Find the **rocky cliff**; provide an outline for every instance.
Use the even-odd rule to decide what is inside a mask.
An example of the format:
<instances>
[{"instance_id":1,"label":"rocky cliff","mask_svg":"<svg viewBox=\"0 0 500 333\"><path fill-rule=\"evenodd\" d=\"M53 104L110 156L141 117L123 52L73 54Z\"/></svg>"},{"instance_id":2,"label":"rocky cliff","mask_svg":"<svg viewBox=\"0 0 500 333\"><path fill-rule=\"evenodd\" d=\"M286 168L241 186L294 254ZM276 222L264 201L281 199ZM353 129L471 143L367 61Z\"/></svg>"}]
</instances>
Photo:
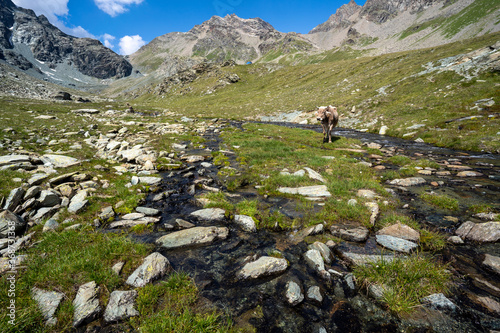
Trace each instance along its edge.
<instances>
[{"instance_id":1,"label":"rocky cliff","mask_svg":"<svg viewBox=\"0 0 500 333\"><path fill-rule=\"evenodd\" d=\"M42 15L37 17L33 11L15 6L10 0L0 0L0 60L12 66L28 72L41 79L75 86L79 82L95 79L121 78L132 74L132 65L122 57L102 45L99 41L88 38L77 38L64 33L54 26Z\"/></svg>"}]
</instances>

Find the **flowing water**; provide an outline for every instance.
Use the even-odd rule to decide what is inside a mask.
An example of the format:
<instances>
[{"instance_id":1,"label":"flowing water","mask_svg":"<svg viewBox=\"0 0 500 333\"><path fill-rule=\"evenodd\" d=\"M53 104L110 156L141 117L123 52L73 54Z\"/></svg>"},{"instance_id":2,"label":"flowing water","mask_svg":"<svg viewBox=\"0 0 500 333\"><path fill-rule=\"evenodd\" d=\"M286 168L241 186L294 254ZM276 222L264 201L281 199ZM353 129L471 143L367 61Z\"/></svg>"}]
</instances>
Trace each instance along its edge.
<instances>
[{"instance_id":1,"label":"flowing water","mask_svg":"<svg viewBox=\"0 0 500 333\"><path fill-rule=\"evenodd\" d=\"M175 270L185 271L193 277L200 291L201 299L226 313L238 324L254 328L259 332L418 332L486 332L500 329L500 320L473 301L474 297L487 295L500 298L498 277L484 270L478 261L484 253L500 256L499 246L495 244L454 246L450 245L438 255L452 263L454 269L464 276L462 284L451 298L460 308L454 313L438 314L421 309L410 318L399 318L389 313L351 284L349 278L339 278L326 282L304 262L303 255L307 250L307 244L290 232L284 232L261 230L256 233L244 232L233 224L227 223L230 233L228 238L207 246L174 250L158 250L168 258ZM433 208L419 200L419 193L431 185L411 187L404 191L391 186L402 203L411 203L403 212L414 216L422 224L451 234L462 223L472 218L467 211L467 205L488 203L496 212L500 211L499 193L500 183L500 156L451 150L389 137L343 129L336 129L333 134L340 137L353 137L365 142L374 142L382 145L382 150L415 158L424 158L441 163L463 163L482 173L481 177L467 178L424 176L428 184L433 181L442 182L434 191L458 198L461 202L459 210L450 218L448 212ZM187 168L164 173L161 187L149 196L148 206L162 210L162 223L178 218L189 220L188 214L201 208L196 202L193 193L193 184L198 180L209 186L223 188L223 184L217 178L218 168L214 165L207 167L196 161ZM288 260L290 266L283 275L250 281L237 281L236 273L249 258L278 253ZM250 186L233 192L235 202L244 198L260 200L271 207L293 218L295 202L291 199L275 197L263 198ZM307 299L292 308L285 300L285 284L292 279L300 282L305 294L310 286L319 286L324 300L320 303ZM209 129L206 134L206 148L187 150L185 154L211 156L211 151L219 151L221 142L217 133ZM380 252L372 236L365 244L343 243L340 249L371 253ZM137 241L151 243L168 232L161 223L153 233L134 236ZM339 257L330 266L339 272L348 273L349 269ZM290 126L319 131L319 126L313 126L282 123L283 126ZM160 191L166 192L168 197L155 203L151 198ZM232 166L236 166L235 155L229 155ZM197 225L208 225L213 223L196 222ZM385 163L386 169L397 168ZM315 209L322 208L315 204Z\"/></svg>"}]
</instances>

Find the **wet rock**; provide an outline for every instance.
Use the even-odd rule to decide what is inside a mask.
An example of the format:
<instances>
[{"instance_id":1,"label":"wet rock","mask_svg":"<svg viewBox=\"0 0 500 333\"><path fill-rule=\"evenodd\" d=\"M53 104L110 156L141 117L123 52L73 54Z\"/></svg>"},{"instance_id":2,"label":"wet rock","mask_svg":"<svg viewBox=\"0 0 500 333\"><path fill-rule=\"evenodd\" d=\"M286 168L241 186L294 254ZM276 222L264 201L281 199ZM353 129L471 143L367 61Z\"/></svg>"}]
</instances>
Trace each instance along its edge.
<instances>
[{"instance_id":1,"label":"wet rock","mask_svg":"<svg viewBox=\"0 0 500 333\"><path fill-rule=\"evenodd\" d=\"M160 210L154 208L142 207L136 207L136 211L143 214L147 216L155 216L160 214L161 213Z\"/></svg>"},{"instance_id":2,"label":"wet rock","mask_svg":"<svg viewBox=\"0 0 500 333\"><path fill-rule=\"evenodd\" d=\"M384 247L398 252L409 253L416 249L419 246L415 243L411 242L404 239L395 237L388 235L376 235L376 239L377 243Z\"/></svg>"},{"instance_id":3,"label":"wet rock","mask_svg":"<svg viewBox=\"0 0 500 333\"><path fill-rule=\"evenodd\" d=\"M304 296L301 289L300 285L295 281L291 280L287 282L286 287L285 297L289 305L294 306L300 303L304 300Z\"/></svg>"},{"instance_id":4,"label":"wet rock","mask_svg":"<svg viewBox=\"0 0 500 333\"><path fill-rule=\"evenodd\" d=\"M307 291L306 298L309 300L319 304L322 303L323 299L323 297L321 293L320 288L319 286L311 286Z\"/></svg>"},{"instance_id":5,"label":"wet rock","mask_svg":"<svg viewBox=\"0 0 500 333\"><path fill-rule=\"evenodd\" d=\"M372 255L356 253L348 252L341 252L343 258L350 263L354 265L364 265L370 263L372 263L383 260L386 261L390 261L394 260L395 256L391 254L377 255Z\"/></svg>"},{"instance_id":6,"label":"wet rock","mask_svg":"<svg viewBox=\"0 0 500 333\"><path fill-rule=\"evenodd\" d=\"M388 226L382 229L377 232L378 235L387 235L403 239L414 242L419 242L420 238L420 233L412 228L406 225L402 224L398 222L398 223Z\"/></svg>"},{"instance_id":7,"label":"wet rock","mask_svg":"<svg viewBox=\"0 0 500 333\"><path fill-rule=\"evenodd\" d=\"M244 231L251 232L256 232L257 230L255 223L255 222L252 217L244 215L235 215L234 218L235 223L241 227Z\"/></svg>"},{"instance_id":8,"label":"wet rock","mask_svg":"<svg viewBox=\"0 0 500 333\"><path fill-rule=\"evenodd\" d=\"M135 304L135 300L137 296L137 291L133 290L131 291L113 291L110 296L109 301L104 313L104 320L107 322L113 322L125 319L131 317L139 315L139 312L134 308Z\"/></svg>"},{"instance_id":9,"label":"wet rock","mask_svg":"<svg viewBox=\"0 0 500 333\"><path fill-rule=\"evenodd\" d=\"M223 222L225 219L225 213L226 213L224 209L216 208L205 208L207 209L203 209L195 211L190 214L191 217L198 219L202 221L211 222Z\"/></svg>"},{"instance_id":10,"label":"wet rock","mask_svg":"<svg viewBox=\"0 0 500 333\"><path fill-rule=\"evenodd\" d=\"M186 229L195 227L196 225L190 222L186 221L182 219L176 219L170 224L176 229Z\"/></svg>"},{"instance_id":11,"label":"wet rock","mask_svg":"<svg viewBox=\"0 0 500 333\"><path fill-rule=\"evenodd\" d=\"M446 310L453 311L457 309L456 305L447 298L441 293L436 293L438 294L433 294L421 299L421 302L425 305L431 308L438 310Z\"/></svg>"},{"instance_id":12,"label":"wet rock","mask_svg":"<svg viewBox=\"0 0 500 333\"><path fill-rule=\"evenodd\" d=\"M36 302L46 321L46 326L54 326L57 322L57 318L54 317L55 312L64 296L64 294L56 292L43 290L35 287L32 290L32 297Z\"/></svg>"},{"instance_id":13,"label":"wet rock","mask_svg":"<svg viewBox=\"0 0 500 333\"><path fill-rule=\"evenodd\" d=\"M99 305L99 298L98 296L99 288L94 280L90 282L80 286L73 302L74 312L73 326L78 327L82 325L92 321L96 319L101 309Z\"/></svg>"},{"instance_id":14,"label":"wet rock","mask_svg":"<svg viewBox=\"0 0 500 333\"><path fill-rule=\"evenodd\" d=\"M494 256L489 254L485 254L485 257L482 263L482 265L489 269L498 275L500 275L500 257Z\"/></svg>"},{"instance_id":15,"label":"wet rock","mask_svg":"<svg viewBox=\"0 0 500 333\"><path fill-rule=\"evenodd\" d=\"M288 263L286 259L282 258L278 258L266 256L263 256L255 261L247 263L237 274L237 278L242 280L251 279L255 279L268 276L282 274L288 267Z\"/></svg>"},{"instance_id":16,"label":"wet rock","mask_svg":"<svg viewBox=\"0 0 500 333\"><path fill-rule=\"evenodd\" d=\"M323 258L318 250L312 249L310 250L309 250L304 254L304 258L307 264L321 276L319 277L325 278L323 279L328 279L330 278L330 274L325 270L325 267Z\"/></svg>"},{"instance_id":17,"label":"wet rock","mask_svg":"<svg viewBox=\"0 0 500 333\"><path fill-rule=\"evenodd\" d=\"M25 192L24 188L19 187L10 191L10 193L3 207L4 210L14 211L15 209L20 203L24 196Z\"/></svg>"},{"instance_id":18,"label":"wet rock","mask_svg":"<svg viewBox=\"0 0 500 333\"><path fill-rule=\"evenodd\" d=\"M462 171L457 173L457 177L478 177L483 176L483 174L479 172L470 170L468 171Z\"/></svg>"},{"instance_id":19,"label":"wet rock","mask_svg":"<svg viewBox=\"0 0 500 333\"><path fill-rule=\"evenodd\" d=\"M330 230L333 235L341 238L344 240L356 242L363 242L368 239L369 231L366 227L362 226L354 227L350 228L341 226L333 225Z\"/></svg>"},{"instance_id":20,"label":"wet rock","mask_svg":"<svg viewBox=\"0 0 500 333\"><path fill-rule=\"evenodd\" d=\"M170 263L167 258L157 252L155 252L150 255L144 259L143 263L132 273L126 281L126 283L136 288L145 286L147 284L164 276L171 268Z\"/></svg>"},{"instance_id":21,"label":"wet rock","mask_svg":"<svg viewBox=\"0 0 500 333\"><path fill-rule=\"evenodd\" d=\"M163 236L156 240L156 244L157 244L166 249L171 249L189 246L209 244L219 239L226 239L230 231L225 227L211 227L198 227L177 231Z\"/></svg>"},{"instance_id":22,"label":"wet rock","mask_svg":"<svg viewBox=\"0 0 500 333\"><path fill-rule=\"evenodd\" d=\"M411 177L407 178L401 179L396 179L386 182L391 185L392 185L408 187L409 186L414 186L427 183L426 182L425 179L420 177Z\"/></svg>"},{"instance_id":23,"label":"wet rock","mask_svg":"<svg viewBox=\"0 0 500 333\"><path fill-rule=\"evenodd\" d=\"M51 166L55 168L64 168L76 165L80 163L81 162L77 159L72 157L61 155L48 154L41 156L40 159L44 164L46 166Z\"/></svg>"},{"instance_id":24,"label":"wet rock","mask_svg":"<svg viewBox=\"0 0 500 333\"><path fill-rule=\"evenodd\" d=\"M319 197L330 197L331 195L329 191L327 190L327 186L325 185L318 185L316 186L308 186L296 188L284 187L278 188L278 191L285 194L298 194L303 196L316 198Z\"/></svg>"},{"instance_id":25,"label":"wet rock","mask_svg":"<svg viewBox=\"0 0 500 333\"><path fill-rule=\"evenodd\" d=\"M18 233L23 230L26 225L25 220L21 217L7 210L3 210L5 211L0 212L0 238L9 238L9 232L13 232Z\"/></svg>"},{"instance_id":26,"label":"wet rock","mask_svg":"<svg viewBox=\"0 0 500 333\"><path fill-rule=\"evenodd\" d=\"M86 199L88 194L87 190L81 190L72 198L68 207L68 212L73 213L78 213L82 211L86 206L88 204L88 200Z\"/></svg>"},{"instance_id":27,"label":"wet rock","mask_svg":"<svg viewBox=\"0 0 500 333\"><path fill-rule=\"evenodd\" d=\"M334 256L330 248L323 243L318 241L317 241L307 247L310 249L313 249L319 251L323 259L326 264L331 264L333 261Z\"/></svg>"},{"instance_id":28,"label":"wet rock","mask_svg":"<svg viewBox=\"0 0 500 333\"><path fill-rule=\"evenodd\" d=\"M467 221L460 226L455 233L463 239L482 243L487 242L497 242L500 238L500 222L491 222L479 223L477 224L470 221Z\"/></svg>"}]
</instances>

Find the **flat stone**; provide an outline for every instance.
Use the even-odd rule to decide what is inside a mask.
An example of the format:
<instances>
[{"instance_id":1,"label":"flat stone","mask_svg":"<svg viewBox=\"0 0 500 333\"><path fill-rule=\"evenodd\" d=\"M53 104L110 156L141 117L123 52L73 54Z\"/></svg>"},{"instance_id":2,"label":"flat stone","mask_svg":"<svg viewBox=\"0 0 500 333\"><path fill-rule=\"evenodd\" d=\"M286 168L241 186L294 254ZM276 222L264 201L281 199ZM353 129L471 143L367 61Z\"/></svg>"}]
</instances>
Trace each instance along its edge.
<instances>
[{"instance_id":1,"label":"flat stone","mask_svg":"<svg viewBox=\"0 0 500 333\"><path fill-rule=\"evenodd\" d=\"M497 315L500 315L500 303L496 301L490 297L486 296L477 296L479 297L475 297L475 301L480 305L485 308L489 311ZM494 331L490 331L491 333L496 332Z\"/></svg>"},{"instance_id":2,"label":"flat stone","mask_svg":"<svg viewBox=\"0 0 500 333\"><path fill-rule=\"evenodd\" d=\"M247 263L237 274L237 278L245 280L248 279L255 279L268 276L282 274L288 267L288 263L286 259L282 258L278 258L266 256L263 256L258 259L252 262Z\"/></svg>"},{"instance_id":3,"label":"flat stone","mask_svg":"<svg viewBox=\"0 0 500 333\"><path fill-rule=\"evenodd\" d=\"M319 173L308 167L304 167L304 170L306 170L308 174L309 178L320 181L320 182L325 183L326 183L326 181Z\"/></svg>"},{"instance_id":4,"label":"flat stone","mask_svg":"<svg viewBox=\"0 0 500 333\"><path fill-rule=\"evenodd\" d=\"M77 174L79 173L77 172L71 172L73 173L69 173L65 174L52 178L49 180L49 184L52 186L58 185L63 183L72 181L72 177Z\"/></svg>"},{"instance_id":5,"label":"flat stone","mask_svg":"<svg viewBox=\"0 0 500 333\"><path fill-rule=\"evenodd\" d=\"M36 302L46 321L46 325L51 326L55 325L57 322L57 318L53 317L64 295L65 294L52 291L48 291L33 287L32 292L32 297Z\"/></svg>"},{"instance_id":6,"label":"flat stone","mask_svg":"<svg viewBox=\"0 0 500 333\"><path fill-rule=\"evenodd\" d=\"M216 208L205 208L207 209L203 209L195 211L190 214L191 217L204 221L209 222L223 222L225 219L225 215L226 211L224 209Z\"/></svg>"},{"instance_id":7,"label":"flat stone","mask_svg":"<svg viewBox=\"0 0 500 333\"><path fill-rule=\"evenodd\" d=\"M84 324L91 322L97 318L101 309L99 305L99 298L98 296L99 288L94 280L90 282L80 286L73 302L74 312L73 326L78 327Z\"/></svg>"},{"instance_id":8,"label":"flat stone","mask_svg":"<svg viewBox=\"0 0 500 333\"><path fill-rule=\"evenodd\" d=\"M45 232L54 231L59 227L59 223L54 219L50 219L45 222L45 223L42 231Z\"/></svg>"},{"instance_id":9,"label":"flat stone","mask_svg":"<svg viewBox=\"0 0 500 333\"><path fill-rule=\"evenodd\" d=\"M147 216L155 216L160 214L162 212L159 210L154 208L144 207L143 207L140 206L135 209L138 213L141 213Z\"/></svg>"},{"instance_id":10,"label":"flat stone","mask_svg":"<svg viewBox=\"0 0 500 333\"><path fill-rule=\"evenodd\" d=\"M388 226L382 229L377 232L378 235L387 235L403 239L414 242L419 242L420 238L420 233L412 228L406 225L402 224L398 222L398 223Z\"/></svg>"},{"instance_id":11,"label":"flat stone","mask_svg":"<svg viewBox=\"0 0 500 333\"><path fill-rule=\"evenodd\" d=\"M195 227L174 232L161 237L155 242L162 247L168 249L199 245L207 245L219 239L226 239L230 231L225 227Z\"/></svg>"},{"instance_id":12,"label":"flat stone","mask_svg":"<svg viewBox=\"0 0 500 333\"><path fill-rule=\"evenodd\" d=\"M390 261L394 260L395 256L391 254L379 255L372 255L356 253L348 252L342 252L342 257L352 264L355 265L363 265L376 262L382 260L390 262Z\"/></svg>"},{"instance_id":13,"label":"flat stone","mask_svg":"<svg viewBox=\"0 0 500 333\"><path fill-rule=\"evenodd\" d=\"M42 188L39 186L33 186L29 188L24 195L23 200L25 201L35 197L42 191Z\"/></svg>"},{"instance_id":14,"label":"flat stone","mask_svg":"<svg viewBox=\"0 0 500 333\"><path fill-rule=\"evenodd\" d=\"M115 212L112 206L108 206L103 208L98 216L101 221L111 221L113 220L115 216Z\"/></svg>"},{"instance_id":15,"label":"flat stone","mask_svg":"<svg viewBox=\"0 0 500 333\"><path fill-rule=\"evenodd\" d=\"M352 227L351 228L347 227L333 225L330 229L332 235L342 238L344 240L356 242L363 242L368 239L369 231L366 227L362 226Z\"/></svg>"},{"instance_id":16,"label":"flat stone","mask_svg":"<svg viewBox=\"0 0 500 333\"><path fill-rule=\"evenodd\" d=\"M145 215L145 214L135 212L137 213L132 213L126 214L121 217L124 220L135 220L140 219L146 216Z\"/></svg>"},{"instance_id":17,"label":"flat stone","mask_svg":"<svg viewBox=\"0 0 500 333\"><path fill-rule=\"evenodd\" d=\"M314 249L319 251L323 259L326 264L331 264L333 261L333 254L329 247L323 243L318 241L317 241L307 247L310 249Z\"/></svg>"},{"instance_id":18,"label":"flat stone","mask_svg":"<svg viewBox=\"0 0 500 333\"><path fill-rule=\"evenodd\" d=\"M167 258L156 251L145 258L142 264L130 275L126 281L126 283L136 288L145 286L145 285L162 277L169 271L171 270L171 265Z\"/></svg>"},{"instance_id":19,"label":"flat stone","mask_svg":"<svg viewBox=\"0 0 500 333\"><path fill-rule=\"evenodd\" d=\"M175 219L172 224L174 228L179 229L186 229L195 227L196 225L190 222L186 221L182 219Z\"/></svg>"},{"instance_id":20,"label":"flat stone","mask_svg":"<svg viewBox=\"0 0 500 333\"><path fill-rule=\"evenodd\" d=\"M120 150L122 151L118 152L118 155L121 156L123 161L128 162L133 162L137 159L136 158L145 153L143 149L133 148L132 149L124 150Z\"/></svg>"},{"instance_id":21,"label":"flat stone","mask_svg":"<svg viewBox=\"0 0 500 333\"><path fill-rule=\"evenodd\" d=\"M135 304L135 300L137 296L137 291L133 290L131 291L113 291L110 296L109 301L104 313L104 320L107 322L113 322L129 318L134 316L138 316L139 312L134 308Z\"/></svg>"},{"instance_id":22,"label":"flat stone","mask_svg":"<svg viewBox=\"0 0 500 333\"><path fill-rule=\"evenodd\" d=\"M8 165L16 163L30 162L30 157L27 155L3 155L5 156L0 156L0 166Z\"/></svg>"},{"instance_id":23,"label":"flat stone","mask_svg":"<svg viewBox=\"0 0 500 333\"><path fill-rule=\"evenodd\" d=\"M244 231L251 232L256 232L257 230L255 223L255 222L252 217L244 215L235 215L234 218L235 223L241 227Z\"/></svg>"},{"instance_id":24,"label":"flat stone","mask_svg":"<svg viewBox=\"0 0 500 333\"><path fill-rule=\"evenodd\" d=\"M145 217L141 218L132 220L123 220L115 221L109 224L108 228L112 229L119 228L133 227L139 225L146 225L155 223L159 222L159 218L149 217Z\"/></svg>"},{"instance_id":25,"label":"flat stone","mask_svg":"<svg viewBox=\"0 0 500 333\"><path fill-rule=\"evenodd\" d=\"M71 111L74 113L89 114L96 114L100 112L99 110L95 109L76 109Z\"/></svg>"},{"instance_id":26,"label":"flat stone","mask_svg":"<svg viewBox=\"0 0 500 333\"><path fill-rule=\"evenodd\" d=\"M357 191L357 196L360 197L369 199L373 199L379 196L374 191L365 189L361 189Z\"/></svg>"},{"instance_id":27,"label":"flat stone","mask_svg":"<svg viewBox=\"0 0 500 333\"><path fill-rule=\"evenodd\" d=\"M330 197L331 195L329 191L328 190L326 185L318 185L314 186L308 186L295 188L285 187L278 188L278 191L285 194L297 194L308 197Z\"/></svg>"},{"instance_id":28,"label":"flat stone","mask_svg":"<svg viewBox=\"0 0 500 333\"><path fill-rule=\"evenodd\" d=\"M300 303L304 300L304 296L302 292L301 288L297 282L292 280L291 280L287 282L285 296L287 301L289 305L294 306Z\"/></svg>"},{"instance_id":29,"label":"flat stone","mask_svg":"<svg viewBox=\"0 0 500 333\"><path fill-rule=\"evenodd\" d=\"M498 275L500 275L500 257L491 255L489 254L485 254L485 258L482 263L482 265L489 269Z\"/></svg>"},{"instance_id":30,"label":"flat stone","mask_svg":"<svg viewBox=\"0 0 500 333\"><path fill-rule=\"evenodd\" d=\"M483 174L479 172L475 171L462 171L457 173L457 177L479 177L483 176Z\"/></svg>"},{"instance_id":31,"label":"flat stone","mask_svg":"<svg viewBox=\"0 0 500 333\"><path fill-rule=\"evenodd\" d=\"M52 191L48 190L43 190L40 192L40 196L38 200L39 206L44 207L52 207L61 203L61 199L57 194Z\"/></svg>"},{"instance_id":32,"label":"flat stone","mask_svg":"<svg viewBox=\"0 0 500 333\"><path fill-rule=\"evenodd\" d=\"M376 242L386 248L399 252L409 253L417 248L419 246L415 243L411 242L404 239L395 237L388 235L376 235Z\"/></svg>"},{"instance_id":33,"label":"flat stone","mask_svg":"<svg viewBox=\"0 0 500 333\"><path fill-rule=\"evenodd\" d=\"M453 170L459 170L463 171L472 170L472 168L470 166L460 165L449 164L445 166L448 167L446 168Z\"/></svg>"},{"instance_id":34,"label":"flat stone","mask_svg":"<svg viewBox=\"0 0 500 333\"><path fill-rule=\"evenodd\" d=\"M46 218L50 218L51 217L56 213L59 208L58 206L53 206L55 207L43 207L37 210L36 214L31 218L35 221L35 222L40 223L40 221Z\"/></svg>"},{"instance_id":35,"label":"flat stone","mask_svg":"<svg viewBox=\"0 0 500 333\"><path fill-rule=\"evenodd\" d=\"M61 155L49 154L48 154L41 156L40 159L45 165L46 166L52 166L55 168L64 168L76 165L80 163L81 162L77 159L72 157Z\"/></svg>"},{"instance_id":36,"label":"flat stone","mask_svg":"<svg viewBox=\"0 0 500 333\"><path fill-rule=\"evenodd\" d=\"M433 294L428 296L421 299L421 302L425 305L431 308L438 310L447 310L454 311L457 307L456 305L447 298L441 293L436 293L438 294Z\"/></svg>"},{"instance_id":37,"label":"flat stone","mask_svg":"<svg viewBox=\"0 0 500 333\"><path fill-rule=\"evenodd\" d=\"M32 175L28 181L27 181L29 185L33 186L36 185L40 185L45 180L49 177L49 175L44 173L37 173L33 175Z\"/></svg>"},{"instance_id":38,"label":"flat stone","mask_svg":"<svg viewBox=\"0 0 500 333\"><path fill-rule=\"evenodd\" d=\"M474 214L474 217L478 218L485 221L494 221L499 219L500 215L500 214L489 212L491 213L480 213Z\"/></svg>"},{"instance_id":39,"label":"flat stone","mask_svg":"<svg viewBox=\"0 0 500 333\"><path fill-rule=\"evenodd\" d=\"M388 180L388 184L392 185L408 187L409 186L413 186L417 185L424 184L426 183L425 179L420 177L410 177L408 178L400 179L396 179L389 181Z\"/></svg>"},{"instance_id":40,"label":"flat stone","mask_svg":"<svg viewBox=\"0 0 500 333\"><path fill-rule=\"evenodd\" d=\"M138 177L139 179L139 183L149 185L155 185L159 184L162 180L162 178L156 177L152 177L144 176L142 177Z\"/></svg>"},{"instance_id":41,"label":"flat stone","mask_svg":"<svg viewBox=\"0 0 500 333\"><path fill-rule=\"evenodd\" d=\"M198 155L187 155L189 156L185 156L181 157L181 159L189 163L193 163L197 162L204 161L204 156Z\"/></svg>"}]
</instances>

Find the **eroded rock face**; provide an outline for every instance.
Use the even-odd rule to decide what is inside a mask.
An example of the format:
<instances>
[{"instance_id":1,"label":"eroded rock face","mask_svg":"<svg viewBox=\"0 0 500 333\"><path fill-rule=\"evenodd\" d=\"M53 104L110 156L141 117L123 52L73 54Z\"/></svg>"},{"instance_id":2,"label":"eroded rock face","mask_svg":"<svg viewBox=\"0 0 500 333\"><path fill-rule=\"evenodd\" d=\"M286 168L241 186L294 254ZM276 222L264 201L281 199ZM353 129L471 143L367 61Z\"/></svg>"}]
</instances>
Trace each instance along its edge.
<instances>
[{"instance_id":1,"label":"eroded rock face","mask_svg":"<svg viewBox=\"0 0 500 333\"><path fill-rule=\"evenodd\" d=\"M263 256L256 260L246 264L237 274L237 278L242 280L251 279L255 279L268 276L282 274L288 267L288 263L286 259L282 258L278 258L266 256Z\"/></svg>"},{"instance_id":2,"label":"eroded rock face","mask_svg":"<svg viewBox=\"0 0 500 333\"><path fill-rule=\"evenodd\" d=\"M224 239L228 237L229 231L226 227L215 227L195 227L174 232L161 237L155 241L157 244L166 249L172 249L176 248L200 245L209 244L218 239Z\"/></svg>"}]
</instances>

